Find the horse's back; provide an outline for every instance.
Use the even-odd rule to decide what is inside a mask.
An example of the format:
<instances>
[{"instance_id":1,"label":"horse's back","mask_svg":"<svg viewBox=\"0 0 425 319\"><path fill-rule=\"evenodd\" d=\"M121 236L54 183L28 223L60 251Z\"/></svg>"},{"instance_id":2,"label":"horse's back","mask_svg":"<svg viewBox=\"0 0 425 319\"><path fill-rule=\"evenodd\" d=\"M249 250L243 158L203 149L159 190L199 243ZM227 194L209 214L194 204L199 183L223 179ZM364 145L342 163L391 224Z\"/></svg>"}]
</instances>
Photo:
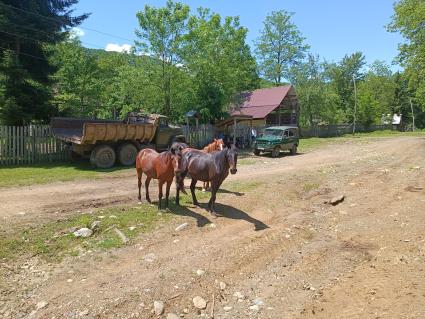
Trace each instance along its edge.
<instances>
[{"instance_id":1,"label":"horse's back","mask_svg":"<svg viewBox=\"0 0 425 319\"><path fill-rule=\"evenodd\" d=\"M149 148L145 148L140 151L139 152L136 158L136 168L139 174L140 171L147 173L146 172L152 169L155 160L159 155L159 153L154 150Z\"/></svg>"}]
</instances>

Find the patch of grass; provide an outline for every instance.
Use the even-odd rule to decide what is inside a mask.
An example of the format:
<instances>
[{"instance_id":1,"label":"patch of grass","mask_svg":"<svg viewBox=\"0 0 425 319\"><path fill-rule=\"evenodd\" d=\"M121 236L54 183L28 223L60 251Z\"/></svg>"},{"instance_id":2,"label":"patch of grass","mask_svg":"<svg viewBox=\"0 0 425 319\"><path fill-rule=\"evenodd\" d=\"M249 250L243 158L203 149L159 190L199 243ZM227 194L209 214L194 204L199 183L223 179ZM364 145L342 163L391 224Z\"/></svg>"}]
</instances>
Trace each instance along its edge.
<instances>
[{"instance_id":1,"label":"patch of grass","mask_svg":"<svg viewBox=\"0 0 425 319\"><path fill-rule=\"evenodd\" d=\"M308 192L314 189L317 189L320 185L317 183L307 183L303 185L303 190L306 192Z\"/></svg>"},{"instance_id":2,"label":"patch of grass","mask_svg":"<svg viewBox=\"0 0 425 319\"><path fill-rule=\"evenodd\" d=\"M235 192L247 192L257 188L267 183L266 181L256 180L252 180L250 181L235 181L228 184L225 188L229 187L228 188Z\"/></svg>"},{"instance_id":3,"label":"patch of grass","mask_svg":"<svg viewBox=\"0 0 425 319\"><path fill-rule=\"evenodd\" d=\"M95 249L93 250L117 248L125 245L113 229L116 228L123 232L130 240L139 234L148 232L161 221L166 221L171 218L171 214L164 213L158 214L157 207L146 204L136 206L117 207L100 210L92 214L85 214L73 217L66 220L53 222L40 226L23 230L11 236L0 236L0 258L12 259L17 258L24 258L38 255L50 261L57 261L67 255L77 256L80 250ZM77 238L68 230L72 227L80 228L83 227L90 227L91 223L96 220L101 220L99 228L89 238ZM135 227L131 231L129 227Z\"/></svg>"},{"instance_id":4,"label":"patch of grass","mask_svg":"<svg viewBox=\"0 0 425 319\"><path fill-rule=\"evenodd\" d=\"M245 158L239 159L237 164L240 165L253 165L258 163L259 161L258 159L252 158L247 158L249 157Z\"/></svg>"},{"instance_id":5,"label":"patch of grass","mask_svg":"<svg viewBox=\"0 0 425 319\"><path fill-rule=\"evenodd\" d=\"M70 163L64 163L62 164L54 163L40 165L17 167L4 167L0 168L0 187L21 186L26 185L41 184L59 181L69 181L79 179L90 179L108 176L118 175L132 168L124 167L115 167L108 169L95 169L88 163L80 163L76 164Z\"/></svg>"},{"instance_id":6,"label":"patch of grass","mask_svg":"<svg viewBox=\"0 0 425 319\"><path fill-rule=\"evenodd\" d=\"M300 139L300 144L298 148L299 152L303 152L310 151L314 149L328 145L332 143L343 143L349 141L358 141L367 142L367 138L389 137L406 136L412 136L425 137L425 131L421 130L413 132L401 132L389 130L382 131L377 131L365 133L347 134L339 137L317 138L319 137L305 138Z\"/></svg>"}]
</instances>

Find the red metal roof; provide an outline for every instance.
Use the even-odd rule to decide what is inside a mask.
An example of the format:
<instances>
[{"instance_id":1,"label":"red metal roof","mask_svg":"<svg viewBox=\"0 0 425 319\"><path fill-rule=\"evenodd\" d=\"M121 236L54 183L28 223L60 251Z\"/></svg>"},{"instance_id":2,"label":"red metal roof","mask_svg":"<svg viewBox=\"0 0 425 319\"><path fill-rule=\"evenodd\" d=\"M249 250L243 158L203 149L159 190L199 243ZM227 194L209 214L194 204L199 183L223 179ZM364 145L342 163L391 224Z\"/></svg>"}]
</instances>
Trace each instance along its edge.
<instances>
[{"instance_id":1,"label":"red metal roof","mask_svg":"<svg viewBox=\"0 0 425 319\"><path fill-rule=\"evenodd\" d=\"M240 107L236 110L231 112L231 115L240 115L238 114L251 115L255 119L265 118L272 111L279 106L282 101L291 89L293 87L290 85L289 85L270 88L258 89L251 92L243 93L243 101Z\"/></svg>"}]
</instances>

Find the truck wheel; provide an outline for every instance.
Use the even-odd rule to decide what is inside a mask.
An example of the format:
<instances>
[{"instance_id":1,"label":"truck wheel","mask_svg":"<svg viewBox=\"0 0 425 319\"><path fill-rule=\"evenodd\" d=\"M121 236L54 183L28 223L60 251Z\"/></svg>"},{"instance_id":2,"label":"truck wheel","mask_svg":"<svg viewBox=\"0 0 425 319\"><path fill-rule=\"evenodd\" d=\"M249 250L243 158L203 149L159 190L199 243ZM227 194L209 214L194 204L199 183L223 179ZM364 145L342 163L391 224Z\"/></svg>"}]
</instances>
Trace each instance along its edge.
<instances>
[{"instance_id":1,"label":"truck wheel","mask_svg":"<svg viewBox=\"0 0 425 319\"><path fill-rule=\"evenodd\" d=\"M290 150L290 154L293 155L297 154L297 146L295 143Z\"/></svg>"},{"instance_id":2,"label":"truck wheel","mask_svg":"<svg viewBox=\"0 0 425 319\"><path fill-rule=\"evenodd\" d=\"M280 152L280 148L278 147L276 147L272 150L271 155L274 159L275 158L279 157Z\"/></svg>"},{"instance_id":3,"label":"truck wheel","mask_svg":"<svg viewBox=\"0 0 425 319\"><path fill-rule=\"evenodd\" d=\"M136 147L133 144L129 143L124 143L119 146L117 151L118 159L119 163L125 166L130 166L134 165L138 151Z\"/></svg>"},{"instance_id":4,"label":"truck wheel","mask_svg":"<svg viewBox=\"0 0 425 319\"><path fill-rule=\"evenodd\" d=\"M109 168L113 166L115 162L116 158L116 156L115 152L113 148L107 145L99 145L94 148L91 153L90 160L91 164L96 167L99 168Z\"/></svg>"},{"instance_id":5,"label":"truck wheel","mask_svg":"<svg viewBox=\"0 0 425 319\"><path fill-rule=\"evenodd\" d=\"M254 153L257 157L258 156L261 154L261 151L256 149L255 148Z\"/></svg>"}]
</instances>

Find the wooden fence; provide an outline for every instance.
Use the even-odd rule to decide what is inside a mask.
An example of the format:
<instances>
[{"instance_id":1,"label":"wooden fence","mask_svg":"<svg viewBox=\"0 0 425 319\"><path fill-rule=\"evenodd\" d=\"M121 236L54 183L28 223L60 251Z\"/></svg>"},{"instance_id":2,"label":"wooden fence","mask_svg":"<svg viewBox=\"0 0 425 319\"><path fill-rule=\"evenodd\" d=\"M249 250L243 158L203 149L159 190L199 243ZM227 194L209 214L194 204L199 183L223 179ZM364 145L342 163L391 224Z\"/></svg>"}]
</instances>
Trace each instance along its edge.
<instances>
[{"instance_id":1,"label":"wooden fence","mask_svg":"<svg viewBox=\"0 0 425 319\"><path fill-rule=\"evenodd\" d=\"M185 138L187 142L191 145L199 148L205 146L213 140L217 133L215 127L210 124L202 124L197 127L195 126L189 126L189 130L187 126L183 127Z\"/></svg>"},{"instance_id":2,"label":"wooden fence","mask_svg":"<svg viewBox=\"0 0 425 319\"><path fill-rule=\"evenodd\" d=\"M64 161L69 159L69 152L61 141L54 138L51 129L50 125L31 125L29 126L0 126L0 166L23 165L41 163L57 162Z\"/></svg>"}]
</instances>

